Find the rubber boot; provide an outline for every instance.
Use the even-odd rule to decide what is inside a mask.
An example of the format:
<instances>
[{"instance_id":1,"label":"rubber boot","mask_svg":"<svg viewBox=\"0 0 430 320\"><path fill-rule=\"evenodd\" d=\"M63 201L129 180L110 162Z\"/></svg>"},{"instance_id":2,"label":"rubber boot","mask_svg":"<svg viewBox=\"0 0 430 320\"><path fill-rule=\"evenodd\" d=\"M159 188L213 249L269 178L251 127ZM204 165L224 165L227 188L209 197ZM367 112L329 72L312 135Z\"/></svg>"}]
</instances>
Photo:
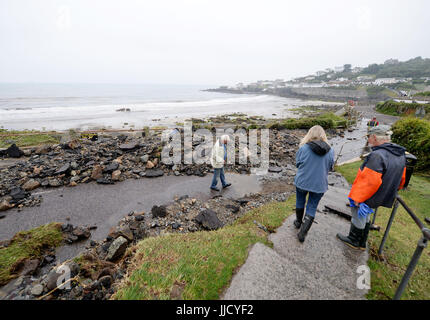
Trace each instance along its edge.
<instances>
[{"instance_id":1,"label":"rubber boot","mask_svg":"<svg viewBox=\"0 0 430 320\"><path fill-rule=\"evenodd\" d=\"M366 222L365 229L363 231L363 235L361 240L360 243L360 249L362 250L366 250L366 245L369 232L369 231L371 227L371 223L369 221L367 224Z\"/></svg>"},{"instance_id":2,"label":"rubber boot","mask_svg":"<svg viewBox=\"0 0 430 320\"><path fill-rule=\"evenodd\" d=\"M308 216L310 215L305 215L305 217L302 224L300 229L297 235L300 242L304 242L305 239L308 232L311 227L314 220L314 217Z\"/></svg>"},{"instance_id":3,"label":"rubber boot","mask_svg":"<svg viewBox=\"0 0 430 320\"><path fill-rule=\"evenodd\" d=\"M294 222L294 226L298 229L299 229L302 223L303 218L304 214L304 208L296 208L296 220Z\"/></svg>"},{"instance_id":4,"label":"rubber boot","mask_svg":"<svg viewBox=\"0 0 430 320\"><path fill-rule=\"evenodd\" d=\"M348 236L345 236L341 234L337 233L337 238L347 245L354 249L360 250L364 250L361 248L361 244L363 237L364 229L359 229L356 227L351 223L350 231Z\"/></svg>"}]
</instances>

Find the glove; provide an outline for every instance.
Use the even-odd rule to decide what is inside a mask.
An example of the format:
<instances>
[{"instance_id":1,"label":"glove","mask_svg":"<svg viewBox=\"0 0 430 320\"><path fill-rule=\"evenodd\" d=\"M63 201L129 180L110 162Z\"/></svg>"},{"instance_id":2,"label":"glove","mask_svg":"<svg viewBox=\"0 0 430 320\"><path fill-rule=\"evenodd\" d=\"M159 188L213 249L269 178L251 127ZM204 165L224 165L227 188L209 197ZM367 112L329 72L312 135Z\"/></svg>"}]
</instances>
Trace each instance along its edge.
<instances>
[{"instance_id":1,"label":"glove","mask_svg":"<svg viewBox=\"0 0 430 320\"><path fill-rule=\"evenodd\" d=\"M354 200L350 198L348 198L350 203L350 207L357 207L355 204Z\"/></svg>"},{"instance_id":2,"label":"glove","mask_svg":"<svg viewBox=\"0 0 430 320\"><path fill-rule=\"evenodd\" d=\"M370 214L374 212L367 204L363 203L361 203L359 207L358 214L358 216L364 218L368 216Z\"/></svg>"}]
</instances>

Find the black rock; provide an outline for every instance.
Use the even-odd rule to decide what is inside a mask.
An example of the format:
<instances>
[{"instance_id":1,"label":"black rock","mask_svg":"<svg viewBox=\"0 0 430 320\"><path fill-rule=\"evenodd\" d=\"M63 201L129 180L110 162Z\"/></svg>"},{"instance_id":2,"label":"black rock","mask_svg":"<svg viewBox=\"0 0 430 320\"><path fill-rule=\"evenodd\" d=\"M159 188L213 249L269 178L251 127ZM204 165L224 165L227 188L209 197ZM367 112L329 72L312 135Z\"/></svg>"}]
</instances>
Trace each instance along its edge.
<instances>
[{"instance_id":1,"label":"black rock","mask_svg":"<svg viewBox=\"0 0 430 320\"><path fill-rule=\"evenodd\" d=\"M139 222L144 220L144 216L142 215L137 215L135 218L136 221L140 221Z\"/></svg>"},{"instance_id":2,"label":"black rock","mask_svg":"<svg viewBox=\"0 0 430 320\"><path fill-rule=\"evenodd\" d=\"M153 218L160 217L165 217L167 215L167 211L165 206L156 206L156 205L152 207L151 211Z\"/></svg>"},{"instance_id":3,"label":"black rock","mask_svg":"<svg viewBox=\"0 0 430 320\"><path fill-rule=\"evenodd\" d=\"M150 169L146 171L146 175L144 176L152 178L153 177L157 177L162 176L164 175L164 171L159 169Z\"/></svg>"},{"instance_id":4,"label":"black rock","mask_svg":"<svg viewBox=\"0 0 430 320\"><path fill-rule=\"evenodd\" d=\"M100 178L99 180L98 178L96 182L99 184L113 184L115 183L111 180L106 178Z\"/></svg>"},{"instance_id":5,"label":"black rock","mask_svg":"<svg viewBox=\"0 0 430 320\"><path fill-rule=\"evenodd\" d=\"M195 219L195 221L203 226L203 228L210 230L215 230L221 228L223 225L221 221L218 218L216 214L217 213L212 210L208 209L201 211Z\"/></svg>"},{"instance_id":6,"label":"black rock","mask_svg":"<svg viewBox=\"0 0 430 320\"><path fill-rule=\"evenodd\" d=\"M11 190L10 195L13 199L11 202L14 202L25 199L27 197L31 194L25 191L20 187L15 187Z\"/></svg>"},{"instance_id":7,"label":"black rock","mask_svg":"<svg viewBox=\"0 0 430 320\"><path fill-rule=\"evenodd\" d=\"M117 162L113 162L111 163L107 166L105 168L103 171L105 173L111 173L116 170L118 169L119 165Z\"/></svg>"},{"instance_id":8,"label":"black rock","mask_svg":"<svg viewBox=\"0 0 430 320\"><path fill-rule=\"evenodd\" d=\"M15 145L17 144L12 144L11 146L2 152L4 156L15 158L19 158L24 155L24 152Z\"/></svg>"},{"instance_id":9,"label":"black rock","mask_svg":"<svg viewBox=\"0 0 430 320\"><path fill-rule=\"evenodd\" d=\"M237 202L241 205L246 205L250 200L245 198L242 198L234 200Z\"/></svg>"},{"instance_id":10,"label":"black rock","mask_svg":"<svg viewBox=\"0 0 430 320\"><path fill-rule=\"evenodd\" d=\"M57 170L54 174L57 175L69 173L71 169L70 163L67 163Z\"/></svg>"},{"instance_id":11,"label":"black rock","mask_svg":"<svg viewBox=\"0 0 430 320\"><path fill-rule=\"evenodd\" d=\"M179 228L181 225L180 224L175 222L175 223L172 224L172 229L176 229L175 230Z\"/></svg>"}]
</instances>

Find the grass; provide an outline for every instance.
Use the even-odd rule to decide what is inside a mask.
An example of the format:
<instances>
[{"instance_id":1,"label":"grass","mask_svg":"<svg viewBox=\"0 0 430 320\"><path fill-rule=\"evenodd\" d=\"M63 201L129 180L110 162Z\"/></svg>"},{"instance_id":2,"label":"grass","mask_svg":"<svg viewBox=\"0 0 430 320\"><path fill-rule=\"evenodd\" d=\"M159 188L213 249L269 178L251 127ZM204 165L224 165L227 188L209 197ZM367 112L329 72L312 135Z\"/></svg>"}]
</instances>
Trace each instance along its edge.
<instances>
[{"instance_id":1,"label":"grass","mask_svg":"<svg viewBox=\"0 0 430 320\"><path fill-rule=\"evenodd\" d=\"M391 209L379 207L375 224L381 226L381 231L371 231L369 237L370 257L368 263L371 270L371 289L366 297L369 299L392 299L412 256L416 247L418 240L421 238L422 234L411 218L403 208L399 206L386 243L383 255L385 260L382 260L378 257L377 252L383 236L384 231L391 213ZM421 175L413 175L407 190L400 191L399 194L405 202L421 220L425 224L424 217L430 217L430 177ZM430 299L430 249L426 247L406 289L403 294L402 299L407 299L426 300ZM361 162L357 162L337 167L337 171L344 175L348 182L352 183L354 179Z\"/></svg>"},{"instance_id":2,"label":"grass","mask_svg":"<svg viewBox=\"0 0 430 320\"><path fill-rule=\"evenodd\" d=\"M267 126L270 129L275 129L279 130L284 129L291 129L289 130L298 129L308 129L315 125L319 125L325 129L341 127L347 127L348 120L343 117L338 116L333 113L329 112L317 116L305 117L297 119L292 118L284 120L280 122L276 122L272 123Z\"/></svg>"},{"instance_id":3,"label":"grass","mask_svg":"<svg viewBox=\"0 0 430 320\"><path fill-rule=\"evenodd\" d=\"M8 247L2 248L0 250L0 285L3 285L16 276L12 271L22 262L27 259L31 259L40 258L45 250L49 248L59 246L63 240L63 236L61 230L61 224L57 223L52 223L40 226L30 230L17 233L12 239Z\"/></svg>"},{"instance_id":4,"label":"grass","mask_svg":"<svg viewBox=\"0 0 430 320\"><path fill-rule=\"evenodd\" d=\"M162 237L147 238L138 243L130 252L134 252L127 276L118 289L113 298L130 300L155 299L183 299L188 300L219 299L222 292L228 286L235 271L245 262L248 255L248 249L257 242L261 242L267 245L271 245L267 239L268 234L260 229L254 224L254 220L265 226L269 230L274 232L292 212L295 205L295 197L290 197L285 203L273 202L251 211L230 225L218 230L208 232L204 231L185 234L169 234Z\"/></svg>"},{"instance_id":5,"label":"grass","mask_svg":"<svg viewBox=\"0 0 430 320\"><path fill-rule=\"evenodd\" d=\"M0 148L8 148L11 144L5 142L9 140L14 141L17 146L20 147L38 146L39 145L52 143L53 144L59 143L58 138L53 135L34 131L8 131L4 130L0 130Z\"/></svg>"}]
</instances>

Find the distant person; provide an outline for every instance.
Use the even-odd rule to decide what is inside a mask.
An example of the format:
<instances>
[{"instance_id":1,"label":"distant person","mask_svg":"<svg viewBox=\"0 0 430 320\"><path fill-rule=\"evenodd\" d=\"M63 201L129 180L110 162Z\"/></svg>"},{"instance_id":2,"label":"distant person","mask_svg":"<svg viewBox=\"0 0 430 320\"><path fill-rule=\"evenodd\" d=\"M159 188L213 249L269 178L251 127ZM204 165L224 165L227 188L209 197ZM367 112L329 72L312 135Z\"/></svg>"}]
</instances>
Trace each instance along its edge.
<instances>
[{"instance_id":1,"label":"distant person","mask_svg":"<svg viewBox=\"0 0 430 320\"><path fill-rule=\"evenodd\" d=\"M220 177L221 183L223 188L228 188L232 184L225 181L224 168L224 164L226 163L227 155L227 144L230 140L229 135L222 135L220 139L218 139L212 149L211 160L211 164L214 169L214 173L210 189L217 191L221 191L217 187L218 181L218 177Z\"/></svg>"},{"instance_id":2,"label":"distant person","mask_svg":"<svg viewBox=\"0 0 430 320\"><path fill-rule=\"evenodd\" d=\"M372 120L367 123L368 128L373 127L375 127L379 125L379 123L376 118L377 117L373 117Z\"/></svg>"},{"instance_id":3,"label":"distant person","mask_svg":"<svg viewBox=\"0 0 430 320\"><path fill-rule=\"evenodd\" d=\"M298 238L300 242L303 242L314 220L317 207L321 198L328 189L328 172L333 169L334 161L334 152L328 143L325 131L321 126L317 125L312 127L301 141L299 150L296 154L296 165L298 169L294 182L296 187L296 219L294 222L295 227L299 229ZM303 220L307 193L309 195L306 207L306 214Z\"/></svg>"},{"instance_id":4,"label":"distant person","mask_svg":"<svg viewBox=\"0 0 430 320\"><path fill-rule=\"evenodd\" d=\"M374 209L380 206L391 208L397 195L397 190L402 189L405 182L406 168L405 148L390 142L390 138L391 132L389 126L379 126L370 128L368 134L368 142L372 149L372 151L365 159L358 172L348 196L350 203L352 216L350 229L348 237L337 233L337 238L354 249L365 250L368 235L370 228L370 216Z\"/></svg>"}]
</instances>

